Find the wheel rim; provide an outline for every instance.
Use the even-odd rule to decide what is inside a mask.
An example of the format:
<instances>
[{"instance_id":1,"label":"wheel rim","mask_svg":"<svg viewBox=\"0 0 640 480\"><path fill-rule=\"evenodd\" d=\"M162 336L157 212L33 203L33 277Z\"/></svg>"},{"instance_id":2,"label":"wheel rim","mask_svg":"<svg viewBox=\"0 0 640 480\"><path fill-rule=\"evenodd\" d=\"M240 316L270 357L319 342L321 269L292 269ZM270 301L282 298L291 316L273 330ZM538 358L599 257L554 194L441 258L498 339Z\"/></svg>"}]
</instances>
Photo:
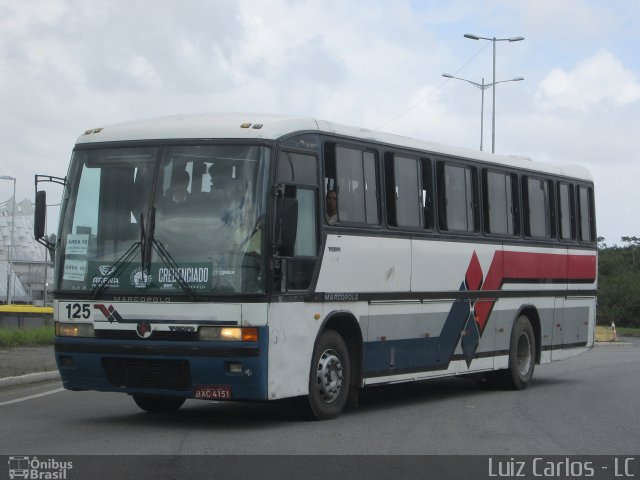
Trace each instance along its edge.
<instances>
[{"instance_id":1,"label":"wheel rim","mask_svg":"<svg viewBox=\"0 0 640 480\"><path fill-rule=\"evenodd\" d=\"M529 337L525 332L522 332L518 340L517 355L517 362L518 370L519 374L523 377L527 375L530 369L531 365L532 358L531 351L531 345Z\"/></svg>"},{"instance_id":2,"label":"wheel rim","mask_svg":"<svg viewBox=\"0 0 640 480\"><path fill-rule=\"evenodd\" d=\"M317 390L322 400L327 403L333 402L337 398L340 393L343 381L343 366L337 353L331 349L327 349L319 358L317 370Z\"/></svg>"}]
</instances>

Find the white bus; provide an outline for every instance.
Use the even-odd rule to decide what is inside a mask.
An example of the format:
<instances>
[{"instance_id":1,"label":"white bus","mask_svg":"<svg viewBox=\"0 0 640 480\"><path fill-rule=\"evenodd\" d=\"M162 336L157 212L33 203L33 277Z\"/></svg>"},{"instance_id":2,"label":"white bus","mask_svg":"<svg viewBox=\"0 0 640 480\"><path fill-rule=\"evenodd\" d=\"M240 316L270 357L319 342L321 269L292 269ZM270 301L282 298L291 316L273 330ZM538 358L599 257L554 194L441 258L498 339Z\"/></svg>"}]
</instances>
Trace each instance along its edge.
<instances>
[{"instance_id":1,"label":"white bus","mask_svg":"<svg viewBox=\"0 0 640 480\"><path fill-rule=\"evenodd\" d=\"M520 390L528 386L536 364L564 359L591 349L594 339L597 261L593 182L589 173L582 167L548 165L521 158L486 154L313 119L243 114L173 116L88 130L77 140L66 179L36 177L65 184L61 217L55 248L55 356L66 389L126 392L146 412L176 411L187 398L226 400L270 400L297 397L317 419L335 418L363 387L456 375L479 374ZM43 238L45 194L37 193L36 238Z\"/></svg>"}]
</instances>

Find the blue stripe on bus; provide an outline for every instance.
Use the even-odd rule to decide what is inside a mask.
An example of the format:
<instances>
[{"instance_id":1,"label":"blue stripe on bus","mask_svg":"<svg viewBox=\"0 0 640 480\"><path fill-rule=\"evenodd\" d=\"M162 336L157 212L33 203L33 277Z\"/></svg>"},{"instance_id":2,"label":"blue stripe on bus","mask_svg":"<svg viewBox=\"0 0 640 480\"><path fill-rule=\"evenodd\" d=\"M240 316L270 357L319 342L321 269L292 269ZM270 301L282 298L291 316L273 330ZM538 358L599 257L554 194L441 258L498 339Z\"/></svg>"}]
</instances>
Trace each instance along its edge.
<instances>
[{"instance_id":1,"label":"blue stripe on bus","mask_svg":"<svg viewBox=\"0 0 640 480\"><path fill-rule=\"evenodd\" d=\"M446 370L452 360L463 330L471 314L471 310L469 302L465 300L456 300L452 305L439 337L420 338L396 340L372 341L364 343L364 377L376 376L376 373L410 369L411 370ZM393 365L390 365L393 348L395 351L393 357ZM475 349L472 350L468 363L475 353ZM464 282L461 286L461 290L465 288Z\"/></svg>"}]
</instances>

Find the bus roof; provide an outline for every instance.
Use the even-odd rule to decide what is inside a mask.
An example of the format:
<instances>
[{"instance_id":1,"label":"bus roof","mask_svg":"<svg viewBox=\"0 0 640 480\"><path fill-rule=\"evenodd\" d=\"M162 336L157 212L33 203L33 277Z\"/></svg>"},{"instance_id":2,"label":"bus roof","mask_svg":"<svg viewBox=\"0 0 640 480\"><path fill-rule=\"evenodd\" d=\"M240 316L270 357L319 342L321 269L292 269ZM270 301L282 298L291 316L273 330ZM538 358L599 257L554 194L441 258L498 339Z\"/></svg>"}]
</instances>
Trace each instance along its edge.
<instances>
[{"instance_id":1,"label":"bus roof","mask_svg":"<svg viewBox=\"0 0 640 480\"><path fill-rule=\"evenodd\" d=\"M274 140L299 132L313 132L333 134L356 139L461 158L537 171L592 181L591 175L586 168L574 165L565 165L535 162L525 157L493 154L416 139L307 117L282 116L278 115L241 113L220 113L216 114L179 115L122 123L88 130L78 138L77 144L128 141L181 139L251 139Z\"/></svg>"}]
</instances>

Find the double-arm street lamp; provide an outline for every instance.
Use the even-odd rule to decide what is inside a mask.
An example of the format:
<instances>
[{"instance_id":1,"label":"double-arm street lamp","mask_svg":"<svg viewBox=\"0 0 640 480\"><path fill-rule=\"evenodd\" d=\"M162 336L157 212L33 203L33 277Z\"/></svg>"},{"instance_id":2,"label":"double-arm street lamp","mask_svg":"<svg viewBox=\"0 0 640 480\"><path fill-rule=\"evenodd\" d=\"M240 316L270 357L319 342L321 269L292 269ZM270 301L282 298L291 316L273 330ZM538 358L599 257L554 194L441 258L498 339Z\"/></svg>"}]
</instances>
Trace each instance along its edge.
<instances>
[{"instance_id":1,"label":"double-arm street lamp","mask_svg":"<svg viewBox=\"0 0 640 480\"><path fill-rule=\"evenodd\" d=\"M9 180L13 181L13 200L12 219L11 230L10 245L8 251L8 261L7 284L7 305L11 304L12 299L10 285L11 287L11 279L13 270L12 261L12 254L14 239L15 212L16 194L16 177L8 176L0 176L0 179L5 180Z\"/></svg>"},{"instance_id":2,"label":"double-arm street lamp","mask_svg":"<svg viewBox=\"0 0 640 480\"><path fill-rule=\"evenodd\" d=\"M488 37L483 37L471 34L464 34L464 37L474 40L485 40L493 42L493 67L492 90L493 96L492 123L492 153L495 153L495 103L496 95L495 97L496 74L496 42L501 41L515 42L524 40L525 38L521 36L515 37L504 38Z\"/></svg>"},{"instance_id":3,"label":"double-arm street lamp","mask_svg":"<svg viewBox=\"0 0 640 480\"><path fill-rule=\"evenodd\" d=\"M488 84L484 84L484 76L482 79L482 83L478 83L467 79L456 77L452 75L447 73L443 73L442 76L446 78L461 80L471 84L479 88L482 92L481 99L481 111L480 146L480 151L483 151L483 130L484 108L484 90L490 87L494 86L498 83L503 83L516 81L520 81L524 80L524 77L517 77L512 79L499 81Z\"/></svg>"}]
</instances>

